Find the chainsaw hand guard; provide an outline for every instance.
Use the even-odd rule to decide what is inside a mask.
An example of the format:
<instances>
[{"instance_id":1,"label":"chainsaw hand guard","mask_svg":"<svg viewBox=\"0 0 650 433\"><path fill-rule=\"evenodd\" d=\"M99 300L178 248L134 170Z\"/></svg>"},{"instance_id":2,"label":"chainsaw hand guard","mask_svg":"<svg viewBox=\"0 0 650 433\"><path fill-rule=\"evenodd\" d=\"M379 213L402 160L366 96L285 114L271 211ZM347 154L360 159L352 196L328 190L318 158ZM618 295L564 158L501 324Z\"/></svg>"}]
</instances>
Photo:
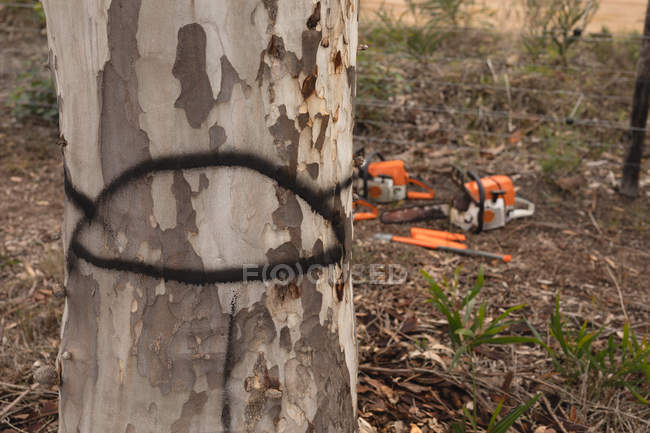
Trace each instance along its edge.
<instances>
[{"instance_id":1,"label":"chainsaw hand guard","mask_svg":"<svg viewBox=\"0 0 650 433\"><path fill-rule=\"evenodd\" d=\"M430 200L434 199L434 192L433 188L422 181L416 178L409 178L407 183L411 184L416 185L426 190L426 192L412 191L408 191L407 198L413 200Z\"/></svg>"},{"instance_id":2,"label":"chainsaw hand guard","mask_svg":"<svg viewBox=\"0 0 650 433\"><path fill-rule=\"evenodd\" d=\"M370 210L370 212L364 212L354 213L354 221L360 221L376 219L379 215L379 212L377 208L368 202L364 200L357 200L352 203L354 208L358 207L362 207Z\"/></svg>"}]
</instances>

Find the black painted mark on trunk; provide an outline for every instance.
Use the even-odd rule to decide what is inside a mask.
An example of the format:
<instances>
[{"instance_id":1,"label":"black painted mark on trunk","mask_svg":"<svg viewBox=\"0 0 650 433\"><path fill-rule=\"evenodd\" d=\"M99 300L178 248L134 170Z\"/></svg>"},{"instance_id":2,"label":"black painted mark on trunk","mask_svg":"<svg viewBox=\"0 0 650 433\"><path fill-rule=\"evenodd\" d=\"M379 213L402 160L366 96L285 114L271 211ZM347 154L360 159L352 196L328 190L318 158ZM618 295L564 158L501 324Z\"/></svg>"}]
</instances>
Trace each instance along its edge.
<instances>
[{"instance_id":1,"label":"black painted mark on trunk","mask_svg":"<svg viewBox=\"0 0 650 433\"><path fill-rule=\"evenodd\" d=\"M228 319L227 346L224 367L224 376L226 380L223 387L223 398L221 420L224 433L230 433L231 418L230 409L230 398L229 387L227 381L231 374L234 364L233 356L235 327L234 326L235 317L237 309L237 297L235 293L231 301L230 313Z\"/></svg>"},{"instance_id":2,"label":"black painted mark on trunk","mask_svg":"<svg viewBox=\"0 0 650 433\"><path fill-rule=\"evenodd\" d=\"M172 71L173 75L181 82L181 92L175 103L175 107L181 108L185 111L188 122L193 128L200 128L201 124L206 120L214 104L212 89L206 69L206 47L207 41L206 34L202 26L196 22L181 27L178 32L178 43L176 53L176 59Z\"/></svg>"},{"instance_id":3,"label":"black painted mark on trunk","mask_svg":"<svg viewBox=\"0 0 650 433\"><path fill-rule=\"evenodd\" d=\"M316 189L313 185L297 180L294 173L285 167L277 166L257 155L252 154L228 152L220 154L209 152L157 158L142 162L128 169L105 187L93 201L74 187L67 175L64 180L67 198L85 214L73 231L68 249L67 265L69 271L74 267L77 257L97 267L111 270L129 272L155 278L199 285L244 281L245 274L248 281L260 281L271 278L271 270L277 265L286 265L299 274L313 265L321 265L325 266L339 263L345 255L347 232L346 216L337 200L343 190L351 187L352 177L348 178L343 182L324 190ZM275 181L279 187L292 192L306 202L312 211L330 223L338 244L320 254L300 258L290 264L282 262L256 265L243 270L243 266L220 269L208 270L149 264L140 261L123 259L119 257L102 257L91 251L80 242L81 234L92 222L103 222L105 208L112 196L121 191L132 183L152 174L180 170L192 170L225 167L239 168L254 171Z\"/></svg>"}]
</instances>

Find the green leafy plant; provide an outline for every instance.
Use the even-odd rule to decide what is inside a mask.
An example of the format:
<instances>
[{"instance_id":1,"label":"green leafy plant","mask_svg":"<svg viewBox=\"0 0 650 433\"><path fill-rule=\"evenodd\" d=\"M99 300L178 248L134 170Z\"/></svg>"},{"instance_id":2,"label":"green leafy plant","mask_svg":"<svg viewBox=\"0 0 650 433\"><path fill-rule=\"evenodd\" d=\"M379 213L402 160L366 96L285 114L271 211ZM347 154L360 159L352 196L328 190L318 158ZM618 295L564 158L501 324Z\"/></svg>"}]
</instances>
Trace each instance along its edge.
<instances>
[{"instance_id":1,"label":"green leafy plant","mask_svg":"<svg viewBox=\"0 0 650 433\"><path fill-rule=\"evenodd\" d=\"M431 297L428 301L434 305L446 318L449 337L455 354L451 366L456 365L461 357L466 354L471 354L474 349L485 344L496 344L500 345L511 344L538 343L537 338L501 334L519 321L513 320L508 320L511 314L525 307L525 304L510 307L497 317L487 321L486 314L488 305L486 299L478 305L477 296L483 288L484 280L483 268L480 269L475 286L462 296L459 289L459 279L461 268L458 267L451 282L444 280L443 284L444 290L427 274L423 272L430 285L429 290Z\"/></svg>"},{"instance_id":2,"label":"green leafy plant","mask_svg":"<svg viewBox=\"0 0 650 433\"><path fill-rule=\"evenodd\" d=\"M28 8L32 8L35 16L39 23L41 27L45 27L46 20L42 4L40 1L26 0L0 0L0 5L4 4L10 7Z\"/></svg>"},{"instance_id":3,"label":"green leafy plant","mask_svg":"<svg viewBox=\"0 0 650 433\"><path fill-rule=\"evenodd\" d=\"M19 75L16 86L10 94L8 105L11 109L13 115L20 120L29 116L35 116L52 123L58 121L58 117L57 96L53 81L49 76L42 72L42 69L37 67L32 64L28 64L27 71Z\"/></svg>"},{"instance_id":4,"label":"green leafy plant","mask_svg":"<svg viewBox=\"0 0 650 433\"><path fill-rule=\"evenodd\" d=\"M564 174L573 172L581 165L582 161L580 150L584 147L579 132L569 127L559 127L555 129L547 128L543 128L541 132L545 144L539 160L541 168L546 175Z\"/></svg>"},{"instance_id":5,"label":"green leafy plant","mask_svg":"<svg viewBox=\"0 0 650 433\"><path fill-rule=\"evenodd\" d=\"M451 282L444 280L442 287L437 283L423 270L423 274L430 284L429 290L431 297L428 302L432 303L445 318L447 322L447 329L454 352L454 356L449 368L452 369L462 358L466 361L470 368L473 386L473 411L463 406L463 412L466 423L462 424L456 423L452 424L452 430L456 433L467 433L467 424L471 425L474 432L478 432L477 396L474 366L471 355L474 349L485 344L510 344L539 343L537 338L501 334L518 321L508 319L512 313L525 307L524 303L507 309L494 319L486 318L488 304L486 299L479 304L477 298L484 285L484 274L481 266L475 285L463 295L459 289L459 279L461 268L457 269ZM505 400L500 401L492 415L487 429L487 433L505 433L537 400L542 394L538 394L521 405L517 406L497 422Z\"/></svg>"},{"instance_id":6,"label":"green leafy plant","mask_svg":"<svg viewBox=\"0 0 650 433\"><path fill-rule=\"evenodd\" d=\"M599 0L523 0L525 25L522 39L524 47L529 54L536 57L552 48L554 52L563 62L567 62L570 49L576 45L585 29L592 20L599 7Z\"/></svg>"},{"instance_id":7,"label":"green leafy plant","mask_svg":"<svg viewBox=\"0 0 650 433\"><path fill-rule=\"evenodd\" d=\"M628 389L640 403L650 404L650 344L646 338L640 340L626 322L620 338L612 334L606 338L602 337L603 328L594 329L586 319L578 329L571 328L560 311L560 293L556 298L555 308L550 318L549 331L551 342L547 344L542 342L538 332L531 324L529 326L551 358L555 369L565 378L574 383L586 382L588 386L588 394L595 399L606 389Z\"/></svg>"},{"instance_id":8,"label":"green leafy plant","mask_svg":"<svg viewBox=\"0 0 650 433\"><path fill-rule=\"evenodd\" d=\"M404 52L416 58L431 56L439 47L447 35L430 22L423 22L421 18L416 13L415 9L412 8L395 18L391 13L381 9L375 13L378 19L375 25L374 41L369 42L371 46L381 49L384 52Z\"/></svg>"},{"instance_id":9,"label":"green leafy plant","mask_svg":"<svg viewBox=\"0 0 650 433\"><path fill-rule=\"evenodd\" d=\"M475 0L408 0L410 8L426 16L430 25L439 27L444 26L455 27L471 25L478 16L487 16L492 15L492 11L488 8Z\"/></svg>"}]
</instances>

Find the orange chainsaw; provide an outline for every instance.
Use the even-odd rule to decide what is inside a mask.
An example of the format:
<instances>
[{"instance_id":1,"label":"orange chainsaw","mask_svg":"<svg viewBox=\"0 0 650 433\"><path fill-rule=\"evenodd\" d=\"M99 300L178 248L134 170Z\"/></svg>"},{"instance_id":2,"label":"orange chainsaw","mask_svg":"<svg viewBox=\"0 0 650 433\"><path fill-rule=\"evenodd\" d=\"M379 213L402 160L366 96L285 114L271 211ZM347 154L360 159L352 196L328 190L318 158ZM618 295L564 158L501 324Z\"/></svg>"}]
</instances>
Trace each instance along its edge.
<instances>
[{"instance_id":1,"label":"orange chainsaw","mask_svg":"<svg viewBox=\"0 0 650 433\"><path fill-rule=\"evenodd\" d=\"M407 199L414 200L430 200L434 198L434 192L433 188L422 181L409 175L406 169L404 161L400 160L385 160L381 154L377 153L373 153L364 163L360 168L360 178L357 185L357 189L360 193L363 199L376 203L389 203ZM422 189L424 191L409 191L408 189L411 184ZM371 161L376 157L379 161Z\"/></svg>"},{"instance_id":2,"label":"orange chainsaw","mask_svg":"<svg viewBox=\"0 0 650 433\"><path fill-rule=\"evenodd\" d=\"M504 227L506 223L514 219L532 216L535 210L534 203L516 195L512 179L504 175L499 175L480 178L473 172L468 171L469 181L466 180L465 176L461 170L454 168L452 178L461 187L463 194L455 199L452 205L434 205L408 208L386 212L381 215L381 221L386 224L397 223L410 223L434 219L449 218L450 222L466 231L474 230L478 233L485 230L491 230Z\"/></svg>"}]
</instances>

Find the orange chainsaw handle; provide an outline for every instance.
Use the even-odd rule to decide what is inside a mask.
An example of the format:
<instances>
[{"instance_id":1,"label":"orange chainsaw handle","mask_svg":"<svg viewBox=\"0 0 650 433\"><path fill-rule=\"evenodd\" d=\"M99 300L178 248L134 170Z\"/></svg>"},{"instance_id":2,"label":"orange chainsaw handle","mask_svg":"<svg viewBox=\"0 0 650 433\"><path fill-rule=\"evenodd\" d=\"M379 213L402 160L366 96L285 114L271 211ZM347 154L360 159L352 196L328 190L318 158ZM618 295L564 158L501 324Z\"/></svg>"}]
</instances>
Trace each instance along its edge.
<instances>
[{"instance_id":1,"label":"orange chainsaw handle","mask_svg":"<svg viewBox=\"0 0 650 433\"><path fill-rule=\"evenodd\" d=\"M376 219L379 214L379 210L374 206L368 202L360 199L353 202L353 207L359 206L365 208L370 209L370 212L360 212L354 214L354 221L360 221Z\"/></svg>"},{"instance_id":2,"label":"orange chainsaw handle","mask_svg":"<svg viewBox=\"0 0 650 433\"><path fill-rule=\"evenodd\" d=\"M408 199L417 200L430 200L434 198L434 191L432 187L417 179L413 178L409 178L407 183L413 184L425 189L427 192L408 191L407 196Z\"/></svg>"},{"instance_id":3,"label":"orange chainsaw handle","mask_svg":"<svg viewBox=\"0 0 650 433\"><path fill-rule=\"evenodd\" d=\"M435 249L439 247L445 247L459 249L467 249L467 246L463 244L446 240L433 238L425 236L409 237L397 236L393 236L391 240L397 242L419 246L428 248Z\"/></svg>"},{"instance_id":4,"label":"orange chainsaw handle","mask_svg":"<svg viewBox=\"0 0 650 433\"><path fill-rule=\"evenodd\" d=\"M443 231L434 230L415 227L412 227L410 231L411 237L423 236L445 240L452 241L461 242L466 241L466 236L463 234L454 233Z\"/></svg>"}]
</instances>

